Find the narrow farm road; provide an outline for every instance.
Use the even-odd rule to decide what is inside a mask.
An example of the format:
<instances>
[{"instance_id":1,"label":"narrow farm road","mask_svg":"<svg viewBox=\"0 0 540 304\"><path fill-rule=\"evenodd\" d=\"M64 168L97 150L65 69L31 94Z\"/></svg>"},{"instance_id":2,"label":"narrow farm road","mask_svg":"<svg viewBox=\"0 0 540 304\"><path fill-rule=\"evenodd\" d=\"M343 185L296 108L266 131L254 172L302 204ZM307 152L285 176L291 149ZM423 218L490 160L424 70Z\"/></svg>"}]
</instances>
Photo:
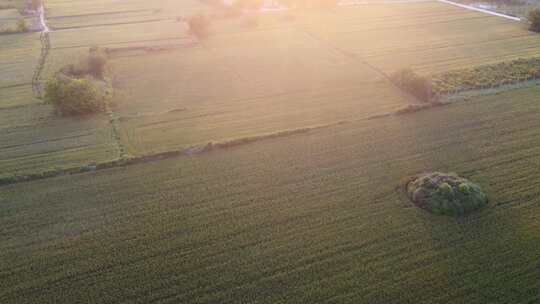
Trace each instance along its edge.
<instances>
[{"instance_id":1,"label":"narrow farm road","mask_svg":"<svg viewBox=\"0 0 540 304\"><path fill-rule=\"evenodd\" d=\"M515 21L521 21L521 19L517 17L507 15L495 12L489 10L483 9L468 5L458 3L446 0L438 0L436 1L456 6L470 10L481 12L487 14L496 16L504 18Z\"/></svg>"}]
</instances>

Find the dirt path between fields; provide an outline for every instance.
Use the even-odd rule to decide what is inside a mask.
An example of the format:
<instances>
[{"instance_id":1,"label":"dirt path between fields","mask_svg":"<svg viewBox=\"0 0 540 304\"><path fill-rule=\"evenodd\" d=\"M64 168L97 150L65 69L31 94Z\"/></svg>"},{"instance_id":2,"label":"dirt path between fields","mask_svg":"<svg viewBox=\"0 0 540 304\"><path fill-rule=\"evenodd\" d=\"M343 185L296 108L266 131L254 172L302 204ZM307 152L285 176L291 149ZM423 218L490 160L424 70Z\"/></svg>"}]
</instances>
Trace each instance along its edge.
<instances>
[{"instance_id":1,"label":"dirt path between fields","mask_svg":"<svg viewBox=\"0 0 540 304\"><path fill-rule=\"evenodd\" d=\"M47 24L45 15L45 11L43 1L39 9L38 9L40 28L42 29L40 30L42 33L46 33L50 32L50 29Z\"/></svg>"},{"instance_id":2,"label":"dirt path between fields","mask_svg":"<svg viewBox=\"0 0 540 304\"><path fill-rule=\"evenodd\" d=\"M515 21L521 21L521 19L517 17L507 15L495 12L489 10L483 9L468 5L458 3L446 0L436 0L439 2L448 4L463 8L474 11L480 12L491 15L496 16Z\"/></svg>"}]
</instances>

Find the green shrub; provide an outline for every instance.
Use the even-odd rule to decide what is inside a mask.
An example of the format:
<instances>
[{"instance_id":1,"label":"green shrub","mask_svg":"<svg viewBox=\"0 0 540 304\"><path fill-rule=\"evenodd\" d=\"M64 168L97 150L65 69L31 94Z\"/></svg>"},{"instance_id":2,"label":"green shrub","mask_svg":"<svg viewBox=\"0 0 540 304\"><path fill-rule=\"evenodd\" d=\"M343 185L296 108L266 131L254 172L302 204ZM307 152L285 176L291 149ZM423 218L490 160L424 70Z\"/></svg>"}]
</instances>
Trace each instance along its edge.
<instances>
[{"instance_id":1,"label":"green shrub","mask_svg":"<svg viewBox=\"0 0 540 304\"><path fill-rule=\"evenodd\" d=\"M82 78L81 79L73 78L60 74L47 81L45 92L45 102L53 105L58 113L63 116L89 114L106 110L107 94L101 91L99 87L90 79Z\"/></svg>"},{"instance_id":2,"label":"green shrub","mask_svg":"<svg viewBox=\"0 0 540 304\"><path fill-rule=\"evenodd\" d=\"M27 2L28 8L31 10L36 10L40 8L43 2L43 0L31 0Z\"/></svg>"},{"instance_id":3,"label":"green shrub","mask_svg":"<svg viewBox=\"0 0 540 304\"><path fill-rule=\"evenodd\" d=\"M27 23L25 19L19 19L17 23L17 30L20 32L28 32L29 28Z\"/></svg>"},{"instance_id":4,"label":"green shrub","mask_svg":"<svg viewBox=\"0 0 540 304\"><path fill-rule=\"evenodd\" d=\"M540 32L540 8L536 8L529 11L528 15L529 27L530 30L536 32Z\"/></svg>"},{"instance_id":5,"label":"green shrub","mask_svg":"<svg viewBox=\"0 0 540 304\"><path fill-rule=\"evenodd\" d=\"M487 204L487 198L479 186L454 174L448 174L436 172L421 175L407 183L407 193L412 202L418 206L433 213L454 216L463 215L480 208Z\"/></svg>"},{"instance_id":6,"label":"green shrub","mask_svg":"<svg viewBox=\"0 0 540 304\"><path fill-rule=\"evenodd\" d=\"M4 26L5 27L0 26L0 34L13 34L26 32L30 31L27 23L25 19L22 18L17 21L16 25L12 25Z\"/></svg>"},{"instance_id":7,"label":"green shrub","mask_svg":"<svg viewBox=\"0 0 540 304\"><path fill-rule=\"evenodd\" d=\"M437 190L440 195L446 198L451 199L454 197L454 192L450 184L444 182L440 184L439 185Z\"/></svg>"},{"instance_id":8,"label":"green shrub","mask_svg":"<svg viewBox=\"0 0 540 304\"><path fill-rule=\"evenodd\" d=\"M97 47L93 47L89 49L88 56L82 57L77 64L69 64L63 67L60 72L68 76L77 78L81 78L89 75L95 78L104 79L105 75L108 58L106 51Z\"/></svg>"},{"instance_id":9,"label":"green shrub","mask_svg":"<svg viewBox=\"0 0 540 304\"><path fill-rule=\"evenodd\" d=\"M209 36L210 32L210 20L204 15L200 14L198 15L192 16L192 17L188 19L189 33L189 34L194 36L201 40L205 39Z\"/></svg>"},{"instance_id":10,"label":"green shrub","mask_svg":"<svg viewBox=\"0 0 540 304\"><path fill-rule=\"evenodd\" d=\"M466 183L462 183L460 184L459 184L458 188L459 192L466 195L470 193L471 190L469 185Z\"/></svg>"},{"instance_id":11,"label":"green shrub","mask_svg":"<svg viewBox=\"0 0 540 304\"><path fill-rule=\"evenodd\" d=\"M89 50L89 54L87 60L87 73L99 79L103 79L105 74L106 66L108 58L107 55L103 49L94 47Z\"/></svg>"},{"instance_id":12,"label":"green shrub","mask_svg":"<svg viewBox=\"0 0 540 304\"><path fill-rule=\"evenodd\" d=\"M435 96L432 84L430 80L417 74L410 69L403 69L396 72L391 76L391 80L398 86L420 100L424 102L431 102L435 101Z\"/></svg>"}]
</instances>

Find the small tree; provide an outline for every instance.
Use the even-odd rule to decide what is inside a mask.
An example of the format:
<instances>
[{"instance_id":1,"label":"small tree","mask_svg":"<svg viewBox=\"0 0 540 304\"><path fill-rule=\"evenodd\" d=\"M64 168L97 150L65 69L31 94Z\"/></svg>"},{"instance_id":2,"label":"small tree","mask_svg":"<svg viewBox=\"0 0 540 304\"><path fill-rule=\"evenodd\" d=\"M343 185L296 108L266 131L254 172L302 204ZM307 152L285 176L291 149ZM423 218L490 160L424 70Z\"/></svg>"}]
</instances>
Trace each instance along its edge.
<instances>
[{"instance_id":1,"label":"small tree","mask_svg":"<svg viewBox=\"0 0 540 304\"><path fill-rule=\"evenodd\" d=\"M106 51L100 48L96 47L90 48L87 56L83 56L79 58L79 62L75 64L69 64L60 69L60 72L65 75L75 78L82 78L89 75L95 78L100 79L104 79L108 58Z\"/></svg>"},{"instance_id":2,"label":"small tree","mask_svg":"<svg viewBox=\"0 0 540 304\"><path fill-rule=\"evenodd\" d=\"M430 102L434 101L435 96L432 84L430 80L417 74L410 69L403 69L398 71L391 76L391 80L398 86L424 102Z\"/></svg>"},{"instance_id":3,"label":"small tree","mask_svg":"<svg viewBox=\"0 0 540 304\"><path fill-rule=\"evenodd\" d=\"M87 59L88 70L88 74L100 79L103 79L106 70L106 66L108 58L107 55L103 49L96 47L94 47L89 50L89 55Z\"/></svg>"},{"instance_id":4,"label":"small tree","mask_svg":"<svg viewBox=\"0 0 540 304\"><path fill-rule=\"evenodd\" d=\"M42 5L43 1L41 0L31 0L27 2L28 8L31 10L38 10Z\"/></svg>"},{"instance_id":5,"label":"small tree","mask_svg":"<svg viewBox=\"0 0 540 304\"><path fill-rule=\"evenodd\" d=\"M100 94L99 90L89 79L79 79L71 78L60 74L48 81L46 85L45 96L45 102L54 106L59 115L66 116L88 114L103 111L106 107L106 98L105 94Z\"/></svg>"},{"instance_id":6,"label":"small tree","mask_svg":"<svg viewBox=\"0 0 540 304\"><path fill-rule=\"evenodd\" d=\"M210 20L204 15L200 14L198 15L192 16L192 17L188 19L189 31L190 34L196 37L201 40L205 39L209 36L210 32Z\"/></svg>"},{"instance_id":7,"label":"small tree","mask_svg":"<svg viewBox=\"0 0 540 304\"><path fill-rule=\"evenodd\" d=\"M536 32L540 32L540 8L536 8L529 11L528 15L529 27L530 30Z\"/></svg>"},{"instance_id":8,"label":"small tree","mask_svg":"<svg viewBox=\"0 0 540 304\"><path fill-rule=\"evenodd\" d=\"M20 32L27 32L29 30L28 25L25 19L19 19L17 23L17 30Z\"/></svg>"}]
</instances>

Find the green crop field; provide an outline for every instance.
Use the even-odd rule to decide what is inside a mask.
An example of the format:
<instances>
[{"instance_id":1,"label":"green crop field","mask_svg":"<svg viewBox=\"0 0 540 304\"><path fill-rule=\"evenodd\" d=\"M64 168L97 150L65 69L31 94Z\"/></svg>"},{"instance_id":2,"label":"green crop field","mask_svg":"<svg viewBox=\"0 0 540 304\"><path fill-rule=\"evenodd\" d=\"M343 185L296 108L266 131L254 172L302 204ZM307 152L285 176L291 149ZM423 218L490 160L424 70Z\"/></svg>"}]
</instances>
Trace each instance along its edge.
<instances>
[{"instance_id":1,"label":"green crop field","mask_svg":"<svg viewBox=\"0 0 540 304\"><path fill-rule=\"evenodd\" d=\"M119 94L117 101L117 113L122 116L121 123L125 143L132 154L165 151L211 141L331 123L344 120L355 120L394 110L407 104L397 89L393 88L382 76L362 63L329 49L320 49L317 41L296 31L271 31L267 33L243 34L241 42L228 45L199 47L147 56L116 58L112 65ZM173 76L177 81L169 81Z\"/></svg>"},{"instance_id":2,"label":"green crop field","mask_svg":"<svg viewBox=\"0 0 540 304\"><path fill-rule=\"evenodd\" d=\"M15 9L1 9L1 6L0 8L0 25L4 25L8 24L15 23L17 19L21 17L20 13ZM1 5L1 1L0 4Z\"/></svg>"},{"instance_id":3,"label":"green crop field","mask_svg":"<svg viewBox=\"0 0 540 304\"><path fill-rule=\"evenodd\" d=\"M332 22L318 22L322 20L328 20L332 16L310 17L314 19L306 25L307 30L318 36L331 45L361 57L389 74L400 68L409 67L427 74L516 58L532 56L540 52L540 39L533 33L527 32L521 24L508 20L434 2L427 3L362 6L344 9L334 16Z\"/></svg>"},{"instance_id":4,"label":"green crop field","mask_svg":"<svg viewBox=\"0 0 540 304\"><path fill-rule=\"evenodd\" d=\"M320 10L280 11L226 18L223 12L201 0L46 0L45 13L51 32L0 35L0 278L0 304L59 303L540 303L540 98L540 89L533 66L540 51L540 35L529 32L523 24L437 2L377 3ZM60 117L39 93L39 87L66 65L81 61L91 47L102 47L108 59L104 82L111 82L115 93L105 113L72 117ZM454 172L480 186L490 199L485 208L459 218L433 215L411 203L403 189L406 178L427 171ZM451 103L423 104L391 83L390 74L405 67L425 77L443 76L450 93L468 83L473 90L450 96ZM200 12L213 19L209 37L200 41L190 36L184 19ZM14 9L0 10L0 23L20 16ZM11 2L20 12L25 1L0 0L0 5ZM506 87L507 79L517 80Z\"/></svg>"},{"instance_id":5,"label":"green crop field","mask_svg":"<svg viewBox=\"0 0 540 304\"><path fill-rule=\"evenodd\" d=\"M24 9L25 5L25 0L0 0L0 10L5 9L9 9L14 8L20 10Z\"/></svg>"},{"instance_id":6,"label":"green crop field","mask_svg":"<svg viewBox=\"0 0 540 304\"><path fill-rule=\"evenodd\" d=\"M539 87L474 99L413 114L347 124L292 137L271 140L204 154L68 177L63 177L2 188L0 271L2 303L104 302L155 303L441 303L534 303L539 301L540 277L540 222L538 218L540 174L537 169L540 152ZM452 170L482 186L491 200L487 208L460 219L431 215L407 202L399 187L402 178L424 170Z\"/></svg>"},{"instance_id":7,"label":"green crop field","mask_svg":"<svg viewBox=\"0 0 540 304\"><path fill-rule=\"evenodd\" d=\"M0 36L0 65L2 68L2 72L0 75L0 89L8 86L20 84L30 84L34 70L39 58L41 48L38 33L24 33L26 34L4 35Z\"/></svg>"}]
</instances>

